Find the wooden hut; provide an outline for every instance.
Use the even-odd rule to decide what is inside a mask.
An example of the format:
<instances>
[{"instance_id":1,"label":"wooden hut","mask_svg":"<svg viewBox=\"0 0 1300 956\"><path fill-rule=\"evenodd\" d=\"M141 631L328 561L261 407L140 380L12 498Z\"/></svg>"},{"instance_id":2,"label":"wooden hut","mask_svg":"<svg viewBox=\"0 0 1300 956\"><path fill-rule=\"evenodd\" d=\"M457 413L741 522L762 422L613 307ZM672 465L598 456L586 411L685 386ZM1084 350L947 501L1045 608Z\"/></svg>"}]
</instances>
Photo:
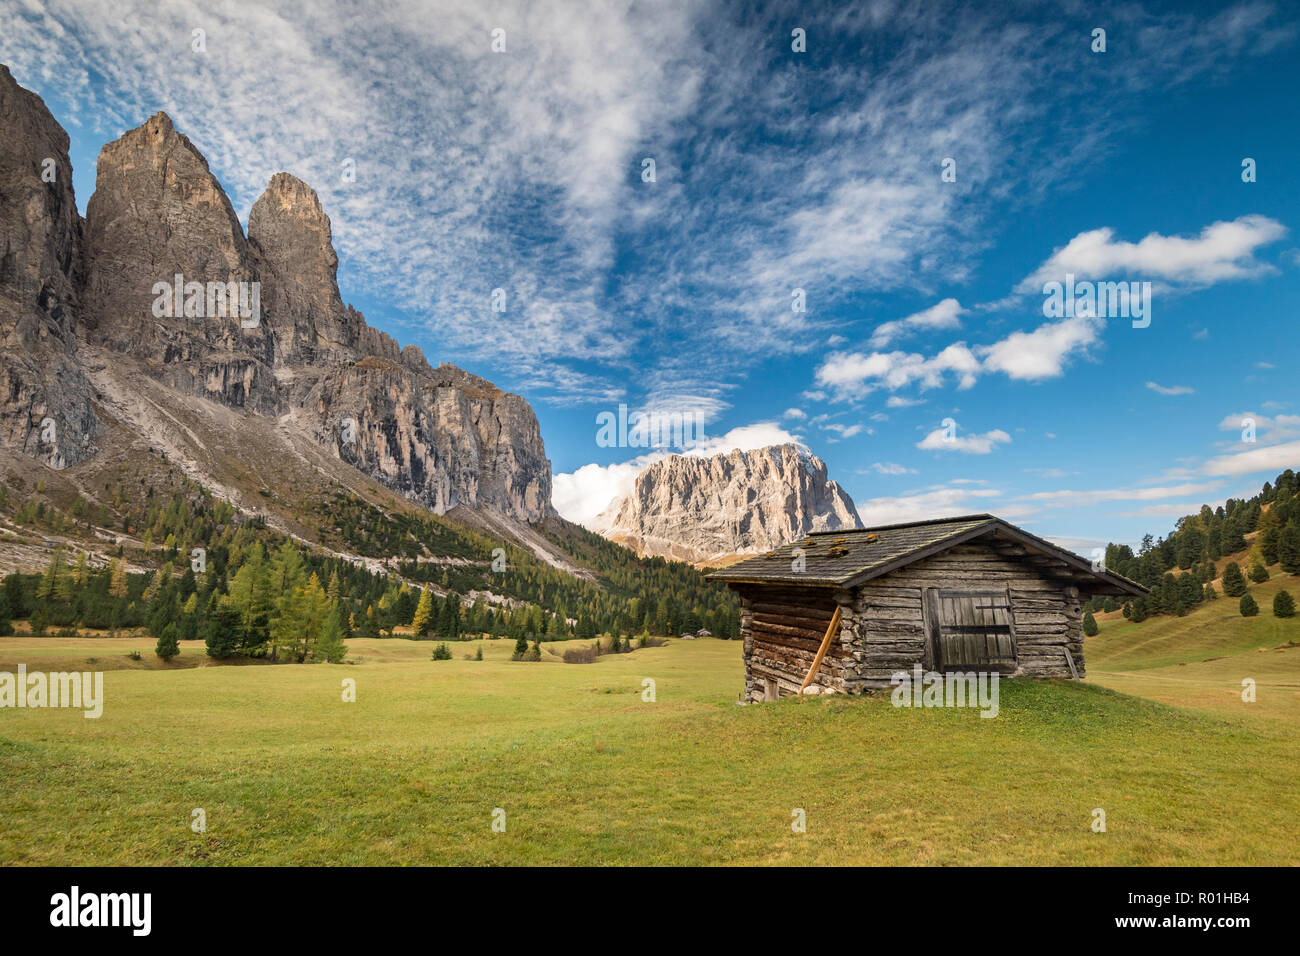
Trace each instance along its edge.
<instances>
[{"instance_id":1,"label":"wooden hut","mask_svg":"<svg viewBox=\"0 0 1300 956\"><path fill-rule=\"evenodd\" d=\"M1082 602L1094 595L1136 596L1147 593L1144 587L992 515L979 514L849 531L815 533L786 546L710 574L708 579L725 582L740 595L747 700L767 700L798 693L854 693L890 685L890 675L920 665L927 671L996 671L1006 676L1083 677Z\"/></svg>"}]
</instances>

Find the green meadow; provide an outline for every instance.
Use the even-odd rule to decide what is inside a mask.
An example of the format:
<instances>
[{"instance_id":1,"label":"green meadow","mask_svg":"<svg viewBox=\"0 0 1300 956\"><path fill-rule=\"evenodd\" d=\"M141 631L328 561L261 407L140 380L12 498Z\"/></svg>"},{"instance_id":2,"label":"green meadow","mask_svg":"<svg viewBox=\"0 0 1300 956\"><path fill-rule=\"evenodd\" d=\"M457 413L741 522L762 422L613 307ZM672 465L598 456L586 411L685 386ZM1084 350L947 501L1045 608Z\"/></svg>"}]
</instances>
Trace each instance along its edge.
<instances>
[{"instance_id":1,"label":"green meadow","mask_svg":"<svg viewBox=\"0 0 1300 956\"><path fill-rule=\"evenodd\" d=\"M198 643L185 643L178 663L160 665L147 638L0 638L0 669L104 669L106 704L98 721L71 710L0 710L0 862L11 865L516 864L1255 865L1300 863L1300 664L1300 622L1270 616L1271 582L1254 589L1263 613L1244 621L1231 600L1217 601L1184 618L1105 622L1087 645L1088 679L1082 682L1003 681L998 718L980 718L978 710L894 708L887 694L737 706L743 668L740 643L705 639L599 658L594 664L564 664L555 653L576 644L546 646L542 662L512 662L510 640L454 643L452 661L431 661L432 642L353 640L348 665L210 665ZM1257 702L1241 701L1242 679L1256 681ZM343 701L343 680L355 680L356 702ZM207 832L192 831L193 812L203 809ZM1105 810L1106 832L1093 830L1094 809ZM645 679L653 680L654 701L645 700ZM806 832L791 828L801 809Z\"/></svg>"}]
</instances>

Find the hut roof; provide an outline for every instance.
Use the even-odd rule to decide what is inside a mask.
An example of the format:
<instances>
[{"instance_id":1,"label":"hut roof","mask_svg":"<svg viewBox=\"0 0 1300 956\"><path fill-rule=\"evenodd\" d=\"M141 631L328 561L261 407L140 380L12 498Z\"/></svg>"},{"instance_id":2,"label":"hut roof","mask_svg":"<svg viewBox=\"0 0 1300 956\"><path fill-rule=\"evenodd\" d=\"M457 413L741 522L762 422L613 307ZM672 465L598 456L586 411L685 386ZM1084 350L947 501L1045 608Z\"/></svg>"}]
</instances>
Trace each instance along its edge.
<instances>
[{"instance_id":1,"label":"hut roof","mask_svg":"<svg viewBox=\"0 0 1300 956\"><path fill-rule=\"evenodd\" d=\"M774 550L708 574L708 579L733 584L793 584L820 587L851 587L972 540L990 539L1019 544L1030 552L1050 558L1062 576L1077 578L1081 586L1102 593L1144 595L1147 589L1125 577L1103 569L1095 571L1088 560L988 513L840 531L817 532ZM804 551L805 570L796 572L792 569L796 548Z\"/></svg>"}]
</instances>

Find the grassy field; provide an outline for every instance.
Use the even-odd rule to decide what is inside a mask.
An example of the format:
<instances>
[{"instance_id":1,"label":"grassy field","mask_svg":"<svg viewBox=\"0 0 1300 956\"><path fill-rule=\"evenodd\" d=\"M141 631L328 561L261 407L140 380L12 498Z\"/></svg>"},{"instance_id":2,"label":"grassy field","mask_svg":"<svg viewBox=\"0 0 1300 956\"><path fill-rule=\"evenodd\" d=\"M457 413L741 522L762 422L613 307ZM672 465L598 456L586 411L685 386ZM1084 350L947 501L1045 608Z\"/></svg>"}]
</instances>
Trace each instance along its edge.
<instances>
[{"instance_id":1,"label":"grassy field","mask_svg":"<svg viewBox=\"0 0 1300 956\"><path fill-rule=\"evenodd\" d=\"M158 666L147 638L0 638L0 669L103 669L107 702L98 721L67 710L0 710L0 861L10 864L1066 864L1300 864L1300 648L1278 646L1300 637L1300 624L1270 617L1271 583L1254 589L1263 612L1246 622L1226 599L1179 620L1107 621L1087 646L1087 682L1003 682L1000 717L982 720L976 710L897 710L886 696L795 700L739 708L740 644L713 640L677 641L584 665L510 662L511 641L484 642L485 661L466 660L476 643L453 644L454 660L433 663L430 644L399 639L351 642L352 665ZM1259 703L1241 703L1241 678L1257 680ZM206 811L207 833L189 829L194 808ZM1106 810L1106 833L1091 831L1094 807ZM344 678L356 679L356 703L341 701ZM806 811L807 832L791 831L794 809ZM642 680L655 680L656 701L642 701ZM506 832L492 831L494 808L505 810ZM202 646L190 643L181 658L201 658Z\"/></svg>"},{"instance_id":2,"label":"grassy field","mask_svg":"<svg viewBox=\"0 0 1300 956\"><path fill-rule=\"evenodd\" d=\"M1300 580L1275 573L1271 580L1249 588L1261 610L1256 618L1241 617L1238 598L1221 598L1184 617L1162 616L1133 625L1117 614L1099 622L1100 633L1085 644L1090 679L1115 690L1182 707L1247 718L1272 718L1287 722L1293 730L1300 730L1300 618L1278 619L1271 614L1272 597L1283 588L1300 597ZM1253 703L1242 702L1242 680L1255 680L1257 700Z\"/></svg>"}]
</instances>

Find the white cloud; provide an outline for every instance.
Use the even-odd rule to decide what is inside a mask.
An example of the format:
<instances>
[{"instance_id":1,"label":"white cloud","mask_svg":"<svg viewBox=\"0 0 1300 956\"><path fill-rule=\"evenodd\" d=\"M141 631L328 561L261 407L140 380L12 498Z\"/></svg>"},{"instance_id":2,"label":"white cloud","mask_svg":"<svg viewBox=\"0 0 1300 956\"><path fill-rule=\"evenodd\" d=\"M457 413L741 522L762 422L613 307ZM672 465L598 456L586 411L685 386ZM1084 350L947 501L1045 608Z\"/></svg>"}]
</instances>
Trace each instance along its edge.
<instances>
[{"instance_id":1,"label":"white cloud","mask_svg":"<svg viewBox=\"0 0 1300 956\"><path fill-rule=\"evenodd\" d=\"M767 421L733 428L721 436L707 439L688 450L686 454L698 457L708 457L738 449L744 451L776 445L799 442L799 436L786 430L775 422Z\"/></svg>"},{"instance_id":2,"label":"white cloud","mask_svg":"<svg viewBox=\"0 0 1300 956\"><path fill-rule=\"evenodd\" d=\"M1098 341L1101 324L1096 318L1074 317L1057 322L1044 324L1031 332L1015 332L994 345L977 349L984 357L984 367L989 370L1002 372L1013 379L1030 381L1060 376L1072 354L1093 345Z\"/></svg>"},{"instance_id":3,"label":"white cloud","mask_svg":"<svg viewBox=\"0 0 1300 956\"><path fill-rule=\"evenodd\" d=\"M896 338L916 330L949 329L960 327L960 316L966 312L955 298L947 298L931 307L900 320L885 323L875 328L869 343L873 348L883 348Z\"/></svg>"},{"instance_id":4,"label":"white cloud","mask_svg":"<svg viewBox=\"0 0 1300 956\"><path fill-rule=\"evenodd\" d=\"M887 407L892 408L904 408L913 406L923 404L923 399L911 399L900 396L890 396L886 403Z\"/></svg>"},{"instance_id":5,"label":"white cloud","mask_svg":"<svg viewBox=\"0 0 1300 956\"><path fill-rule=\"evenodd\" d=\"M1115 240L1113 229L1106 227L1080 233L1054 254L1018 286L1021 292L1040 291L1045 282L1063 280L1066 274L1072 274L1078 279L1099 279L1130 275L1149 281L1160 280L1197 285L1206 285L1225 280L1247 278L1270 271L1272 267L1255 259L1256 250L1283 237L1287 231L1281 223L1262 215L1246 215L1229 222L1220 221L1206 226L1196 238L1166 236L1153 232L1136 243Z\"/></svg>"},{"instance_id":6,"label":"white cloud","mask_svg":"<svg viewBox=\"0 0 1300 956\"><path fill-rule=\"evenodd\" d=\"M1253 423L1257 437L1266 437L1271 443L1275 443L1300 436L1300 415L1290 415L1282 414L1274 416L1268 416L1249 411L1230 414L1220 421L1218 428L1223 431L1240 432L1246 430L1248 421Z\"/></svg>"},{"instance_id":7,"label":"white cloud","mask_svg":"<svg viewBox=\"0 0 1300 956\"><path fill-rule=\"evenodd\" d=\"M1119 512L1120 517L1159 517L1163 518L1176 517L1198 513L1203 503L1202 501L1190 501L1183 503L1166 503L1150 505L1134 510Z\"/></svg>"},{"instance_id":8,"label":"white cloud","mask_svg":"<svg viewBox=\"0 0 1300 956\"><path fill-rule=\"evenodd\" d=\"M816 371L817 384L830 388L845 397L859 397L878 387L884 387L892 390L915 384L927 389L941 385L947 372L956 373L961 388L973 386L980 367L979 361L963 343L955 343L929 359L919 354L902 352L840 353L830 356Z\"/></svg>"},{"instance_id":9,"label":"white cloud","mask_svg":"<svg viewBox=\"0 0 1300 956\"><path fill-rule=\"evenodd\" d=\"M1066 489L1033 493L1015 499L1019 501L1041 502L1053 507L1074 506L1085 506L1114 501L1158 501L1170 498L1212 493L1222 485L1218 482L1207 482L1201 483L1190 482L1172 486L1078 490Z\"/></svg>"},{"instance_id":10,"label":"white cloud","mask_svg":"<svg viewBox=\"0 0 1300 956\"><path fill-rule=\"evenodd\" d=\"M1210 475L1233 475L1250 474L1263 472L1275 474L1288 468L1300 468L1300 441L1292 441L1286 443L1261 447L1238 453L1222 455L1211 459L1204 464L1203 471Z\"/></svg>"},{"instance_id":11,"label":"white cloud","mask_svg":"<svg viewBox=\"0 0 1300 956\"><path fill-rule=\"evenodd\" d=\"M806 412L799 408L791 407L784 412L782 417L790 419L799 420L805 419L807 417Z\"/></svg>"},{"instance_id":12,"label":"white cloud","mask_svg":"<svg viewBox=\"0 0 1300 956\"><path fill-rule=\"evenodd\" d=\"M976 512L983 512L998 506L992 501L1003 496L1000 490L982 488L937 486L920 492L899 496L875 498L855 503L864 525L868 527L955 516ZM1027 508L999 508L999 515L1013 517L1029 513Z\"/></svg>"},{"instance_id":13,"label":"white cloud","mask_svg":"<svg viewBox=\"0 0 1300 956\"><path fill-rule=\"evenodd\" d=\"M1163 386L1153 381L1147 381L1146 388L1165 396L1177 396L1193 394L1195 390L1189 386Z\"/></svg>"},{"instance_id":14,"label":"white cloud","mask_svg":"<svg viewBox=\"0 0 1300 956\"><path fill-rule=\"evenodd\" d=\"M899 464L891 462L874 462L869 468L879 474L892 476L896 476L915 473L915 470Z\"/></svg>"},{"instance_id":15,"label":"white cloud","mask_svg":"<svg viewBox=\"0 0 1300 956\"><path fill-rule=\"evenodd\" d=\"M1000 372L1015 380L1033 381L1060 376L1073 356L1098 343L1104 321L1090 317L1073 317L1043 324L1029 332L1017 331L992 344L969 347L963 342L951 344L932 357L900 351L833 353L819 366L815 374L816 383L842 399L858 399L878 388L895 390L914 385L924 389L940 387L951 374L960 390L972 387L981 373ZM904 407L917 401L891 398L888 403L892 407Z\"/></svg>"},{"instance_id":16,"label":"white cloud","mask_svg":"<svg viewBox=\"0 0 1300 956\"><path fill-rule=\"evenodd\" d=\"M838 423L832 423L821 426L825 430L837 433L841 439L847 439L856 436L864 431L865 426L861 424L846 425Z\"/></svg>"},{"instance_id":17,"label":"white cloud","mask_svg":"<svg viewBox=\"0 0 1300 956\"><path fill-rule=\"evenodd\" d=\"M645 455L631 461L603 466L595 463L587 464L570 473L556 473L553 478L552 504L563 517L594 530L600 530L594 520L614 499L624 497L632 491L636 478L645 467L663 455Z\"/></svg>"},{"instance_id":18,"label":"white cloud","mask_svg":"<svg viewBox=\"0 0 1300 956\"><path fill-rule=\"evenodd\" d=\"M928 450L953 451L971 454L989 454L998 443L1009 443L1011 439L1010 435L1004 431L996 429L982 434L974 433L946 438L947 430L940 428L929 433L916 447Z\"/></svg>"}]
</instances>

